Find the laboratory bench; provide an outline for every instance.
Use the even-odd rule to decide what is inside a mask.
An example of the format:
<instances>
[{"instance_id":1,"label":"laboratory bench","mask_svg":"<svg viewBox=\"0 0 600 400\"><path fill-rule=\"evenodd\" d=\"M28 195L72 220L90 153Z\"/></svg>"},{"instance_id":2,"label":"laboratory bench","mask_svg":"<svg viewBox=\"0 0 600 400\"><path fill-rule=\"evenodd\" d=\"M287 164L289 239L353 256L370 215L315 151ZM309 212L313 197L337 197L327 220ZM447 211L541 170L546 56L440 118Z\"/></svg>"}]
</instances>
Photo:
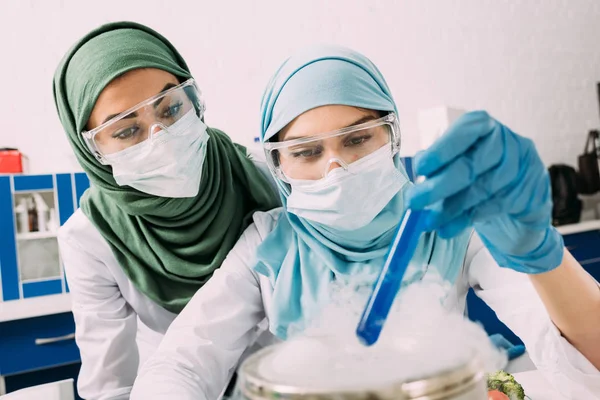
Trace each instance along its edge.
<instances>
[{"instance_id":1,"label":"laboratory bench","mask_svg":"<svg viewBox=\"0 0 600 400\"><path fill-rule=\"evenodd\" d=\"M59 226L65 223L78 207L81 196L89 186L89 181L85 173L65 173L38 175L0 175L0 394L31 386L68 378L76 379L80 365L80 354L74 339L75 326L71 309L69 290L59 252L56 233Z\"/></svg>"}]
</instances>

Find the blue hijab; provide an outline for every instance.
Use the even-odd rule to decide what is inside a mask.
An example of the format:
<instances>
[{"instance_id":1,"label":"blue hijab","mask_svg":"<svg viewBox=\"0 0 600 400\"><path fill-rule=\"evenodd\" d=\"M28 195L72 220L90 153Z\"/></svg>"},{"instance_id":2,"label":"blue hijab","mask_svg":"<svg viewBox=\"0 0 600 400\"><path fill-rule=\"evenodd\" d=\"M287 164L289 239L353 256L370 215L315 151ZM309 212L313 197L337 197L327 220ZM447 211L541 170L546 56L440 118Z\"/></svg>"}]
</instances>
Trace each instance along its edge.
<instances>
[{"instance_id":1,"label":"blue hijab","mask_svg":"<svg viewBox=\"0 0 600 400\"><path fill-rule=\"evenodd\" d=\"M255 270L269 279L273 287L272 314L269 319L270 331L282 339L287 339L289 332L303 330L327 299L330 282L357 274L374 275L382 267L387 250L404 211L405 192L411 184L397 155L395 164L407 182L403 188L367 226L351 232L343 232L306 220L286 211L287 203L287 184L276 178L284 209L273 230L258 248ZM285 61L268 84L261 103L261 140L267 142L296 117L309 110L323 105L344 105L389 112L397 112L395 103L385 80L375 65L363 55L346 48L335 46L317 46L302 50ZM462 268L470 233L466 232L451 240L444 240L433 234L423 234L405 279L405 285L421 279L432 268L445 280L453 283Z\"/></svg>"}]
</instances>

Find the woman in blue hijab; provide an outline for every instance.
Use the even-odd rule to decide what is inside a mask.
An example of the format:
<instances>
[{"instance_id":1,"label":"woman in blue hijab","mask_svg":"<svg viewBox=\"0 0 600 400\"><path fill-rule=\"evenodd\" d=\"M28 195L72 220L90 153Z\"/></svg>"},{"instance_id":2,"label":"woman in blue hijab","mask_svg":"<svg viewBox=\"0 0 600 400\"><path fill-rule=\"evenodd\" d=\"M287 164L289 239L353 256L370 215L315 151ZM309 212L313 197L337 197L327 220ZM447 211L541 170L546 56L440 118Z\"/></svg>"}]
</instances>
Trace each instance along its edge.
<instances>
[{"instance_id":1,"label":"woman in blue hijab","mask_svg":"<svg viewBox=\"0 0 600 400\"><path fill-rule=\"evenodd\" d=\"M301 332L327 301L330 282L358 275L372 277L378 272L395 230L406 207L431 209L430 232L422 236L405 279L406 285L429 277L447 282L443 303L449 310L464 312L466 295L470 286L524 342L534 363L565 388L577 383L584 394L596 393L600 381L599 350L600 320L589 322L593 315L600 315L600 291L597 284L564 248L562 238L550 224L549 180L532 142L518 135L483 112L468 113L455 123L438 143L416 157L417 172L428 180L413 187L399 158L400 134L396 105L381 73L371 61L355 51L335 46L321 46L304 49L284 62L268 85L262 101L262 139L270 170L277 182L284 208L254 214L254 221L210 281L200 290L171 326L155 356L142 368L131 398L217 399L244 352L259 338L260 345L289 338L294 332ZM268 322L267 332L261 336L262 321ZM579 293L576 301L570 294Z\"/></svg>"}]
</instances>

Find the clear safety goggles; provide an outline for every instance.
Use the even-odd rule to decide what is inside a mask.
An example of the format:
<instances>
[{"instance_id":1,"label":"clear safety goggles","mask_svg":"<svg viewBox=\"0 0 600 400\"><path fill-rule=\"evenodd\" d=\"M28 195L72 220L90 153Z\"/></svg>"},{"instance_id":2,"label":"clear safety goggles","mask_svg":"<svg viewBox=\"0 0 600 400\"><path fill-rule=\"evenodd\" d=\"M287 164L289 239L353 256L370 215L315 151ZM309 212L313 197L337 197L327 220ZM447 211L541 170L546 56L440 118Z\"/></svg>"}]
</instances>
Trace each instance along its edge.
<instances>
[{"instance_id":1,"label":"clear safety goggles","mask_svg":"<svg viewBox=\"0 0 600 400\"><path fill-rule=\"evenodd\" d=\"M102 164L109 164L105 157L122 151L146 141L155 139L162 131L168 132L170 127L190 112L194 108L201 119L205 110L205 106L200 91L197 87L194 79L190 79L180 84L168 89L121 113L92 130L81 133L89 149Z\"/></svg>"},{"instance_id":2,"label":"clear safety goggles","mask_svg":"<svg viewBox=\"0 0 600 400\"><path fill-rule=\"evenodd\" d=\"M268 166L278 178L288 183L292 180L318 180L326 177L330 170L340 167L347 170L349 165L369 155L385 146L390 146L392 156L399 152L400 144L400 132L398 119L395 113L391 113L381 118L330 132L308 137L279 142L268 142L264 144Z\"/></svg>"}]
</instances>

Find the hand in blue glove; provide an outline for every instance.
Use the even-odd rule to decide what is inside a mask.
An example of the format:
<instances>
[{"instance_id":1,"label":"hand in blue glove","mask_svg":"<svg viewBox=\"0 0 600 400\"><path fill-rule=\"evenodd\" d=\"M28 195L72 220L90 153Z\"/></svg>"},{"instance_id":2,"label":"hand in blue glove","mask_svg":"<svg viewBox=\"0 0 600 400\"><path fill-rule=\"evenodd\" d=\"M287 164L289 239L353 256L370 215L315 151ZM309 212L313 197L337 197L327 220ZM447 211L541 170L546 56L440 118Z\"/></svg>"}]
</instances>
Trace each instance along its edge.
<instances>
[{"instance_id":1,"label":"hand in blue glove","mask_svg":"<svg viewBox=\"0 0 600 400\"><path fill-rule=\"evenodd\" d=\"M454 123L443 136L428 149L415 156L416 173L427 178L424 182L413 187L409 193L409 206L414 209L430 208L429 230L437 230L441 237L453 237L469 226L473 226L498 264L524 273L533 274L549 271L561 265L564 248L562 236L551 225L552 200L550 183L547 171L531 140L518 135L483 111L466 113Z\"/></svg>"},{"instance_id":2,"label":"hand in blue glove","mask_svg":"<svg viewBox=\"0 0 600 400\"><path fill-rule=\"evenodd\" d=\"M508 360L512 360L524 354L526 349L524 345L515 345L506 339L503 335L499 334L493 334L489 337L492 342L496 348L506 351Z\"/></svg>"}]
</instances>

